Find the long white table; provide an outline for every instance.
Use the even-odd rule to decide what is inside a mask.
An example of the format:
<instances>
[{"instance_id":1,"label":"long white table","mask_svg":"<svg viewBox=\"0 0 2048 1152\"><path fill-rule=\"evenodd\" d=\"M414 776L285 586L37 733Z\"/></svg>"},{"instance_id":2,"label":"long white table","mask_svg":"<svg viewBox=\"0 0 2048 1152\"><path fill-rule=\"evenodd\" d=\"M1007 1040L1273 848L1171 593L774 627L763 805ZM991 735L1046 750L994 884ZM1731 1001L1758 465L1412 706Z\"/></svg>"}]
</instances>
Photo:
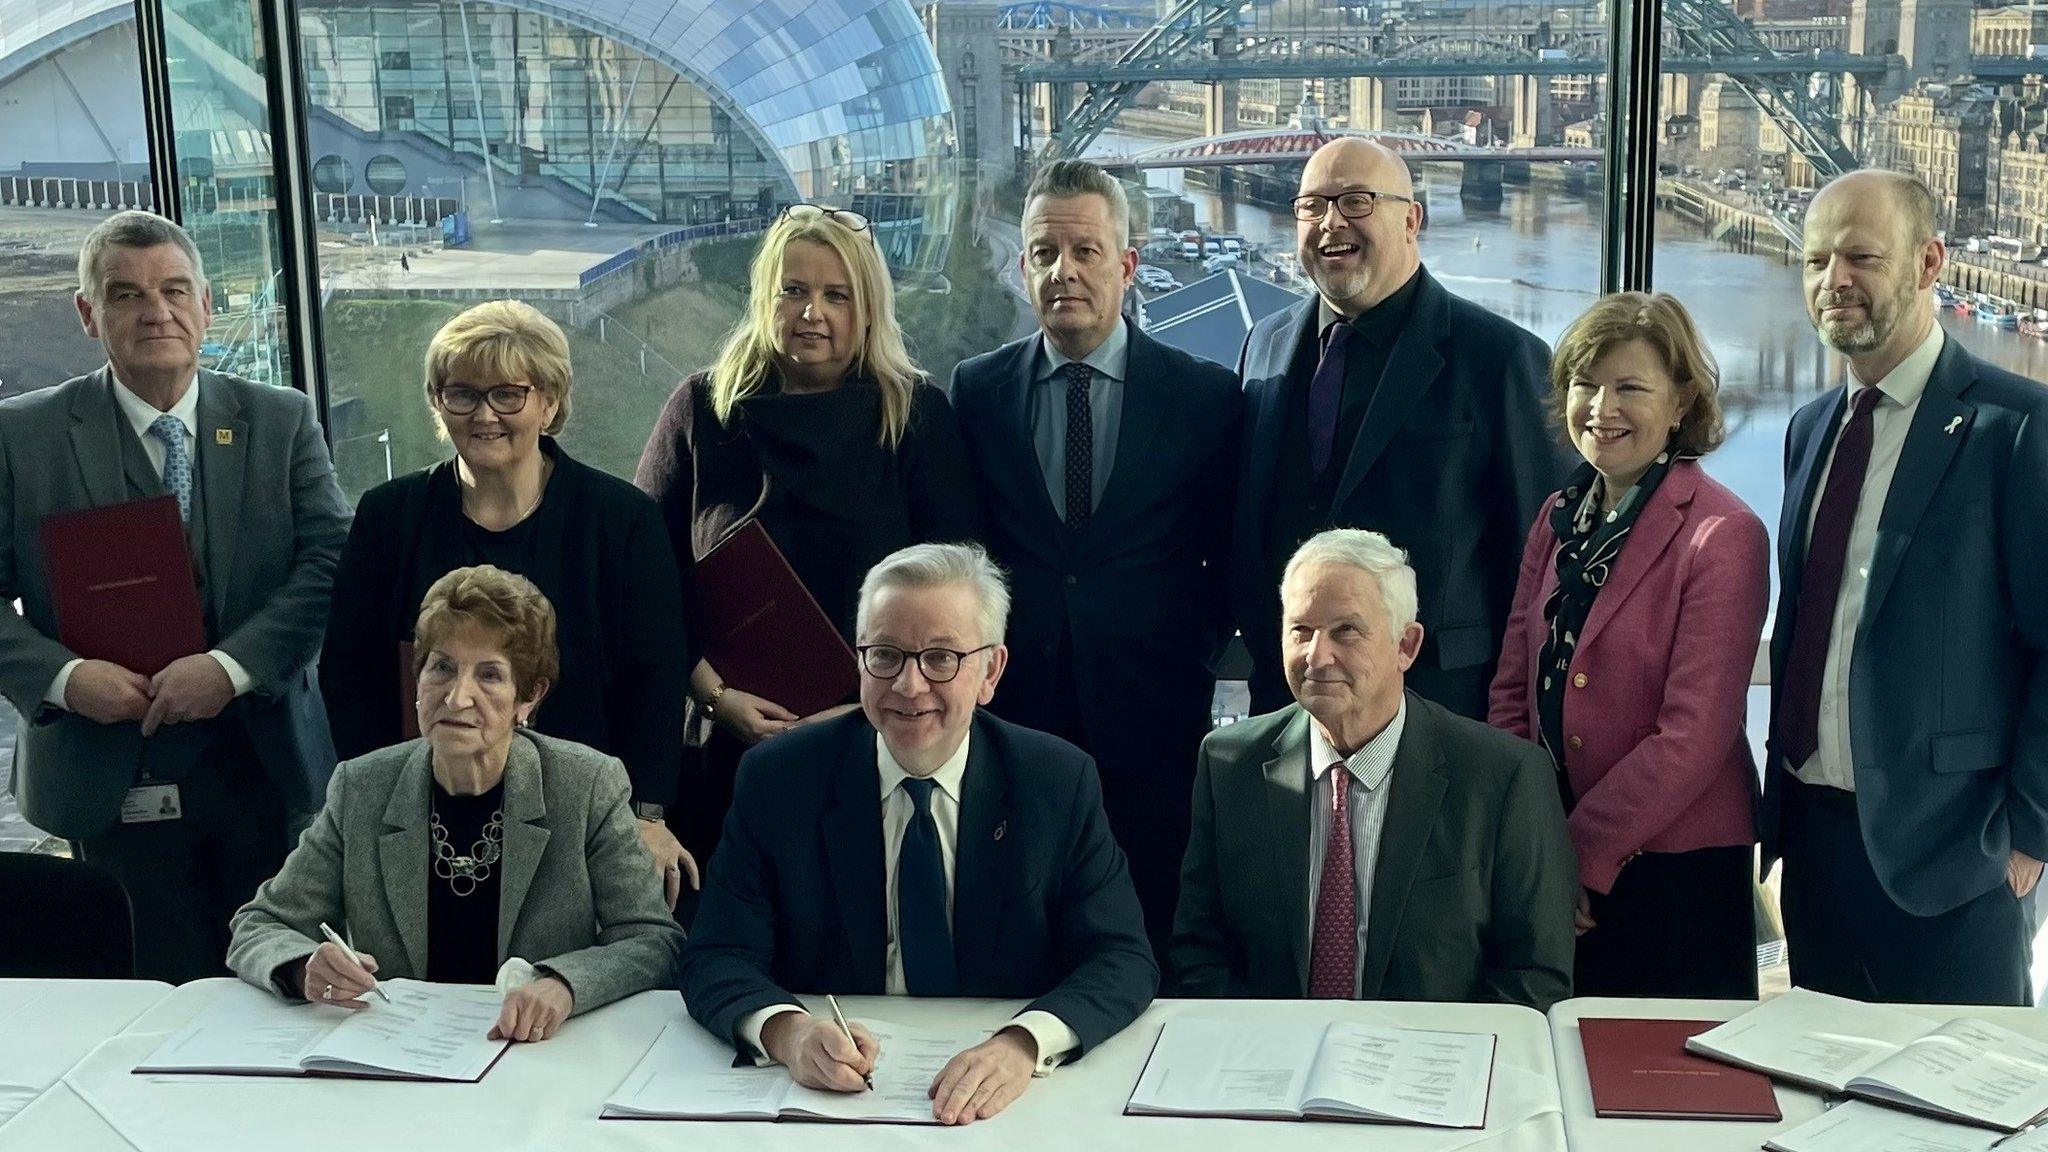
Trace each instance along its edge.
<instances>
[{"instance_id":1,"label":"long white table","mask_svg":"<svg viewBox=\"0 0 2048 1152\"><path fill-rule=\"evenodd\" d=\"M174 991L169 984L143 981L29 980L0 980L0 1124L7 1120L56 1083L60 1077L102 1041L119 1032Z\"/></svg>"},{"instance_id":2,"label":"long white table","mask_svg":"<svg viewBox=\"0 0 2048 1152\"><path fill-rule=\"evenodd\" d=\"M679 995L648 992L575 1019L543 1044L515 1046L478 1085L295 1079L136 1076L129 1070L219 994L226 980L188 984L87 1057L0 1130L0 1149L63 1149L67 1152L230 1152L242 1149L351 1152L429 1146L484 1149L812 1150L828 1139L834 1152L924 1148L1073 1150L1171 1148L1173 1152L1241 1152L1245 1149L1447 1152L1463 1147L1498 1152L1553 1152L1565 1148L1549 1028L1541 1015L1523 1008L1496 1005L1166 1000L1085 1058L1038 1081L1001 1116L962 1128L839 1126L825 1132L810 1123L600 1121L596 1113L668 1021L684 1018ZM1479 1132L1334 1124L1123 1117L1121 1111L1163 1022L1177 1013L1259 1019L1340 1017L1414 1027L1496 1033L1499 1037L1488 1127ZM1015 1002L841 998L850 1017L921 1026L999 1026L1021 1006Z\"/></svg>"},{"instance_id":3,"label":"long white table","mask_svg":"<svg viewBox=\"0 0 2048 1152\"><path fill-rule=\"evenodd\" d=\"M1550 1017L1568 1142L1572 1152L1754 1152L1772 1135L1806 1122L1824 1111L1821 1094L1784 1084L1774 1086L1783 1119L1779 1122L1697 1121L1605 1119L1595 1116L1578 1024L1581 1018L1627 1018L1729 1020L1756 1006L1754 1002L1719 1000L1576 998L1554 1005ZM1992 1006L1893 1005L1889 1006L1939 1022L1965 1016L1984 1020L2033 1037L2048 1039L2048 1014L2039 1009Z\"/></svg>"}]
</instances>

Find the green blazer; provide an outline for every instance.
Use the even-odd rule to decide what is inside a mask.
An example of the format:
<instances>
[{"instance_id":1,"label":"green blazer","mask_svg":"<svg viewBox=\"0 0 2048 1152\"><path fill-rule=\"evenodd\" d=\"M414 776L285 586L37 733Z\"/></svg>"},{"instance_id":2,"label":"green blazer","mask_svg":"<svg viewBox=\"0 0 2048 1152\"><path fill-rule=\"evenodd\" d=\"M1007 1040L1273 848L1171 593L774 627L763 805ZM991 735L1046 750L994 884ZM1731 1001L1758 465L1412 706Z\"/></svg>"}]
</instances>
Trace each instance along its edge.
<instances>
[{"instance_id":1,"label":"green blazer","mask_svg":"<svg viewBox=\"0 0 2048 1152\"><path fill-rule=\"evenodd\" d=\"M1551 762L1538 747L1457 715L1410 692L1407 719L1387 786L1391 788L1368 911L1361 994L1363 999L1510 1002L1543 1010L1571 993L1577 872ZM1300 998L1308 991L1310 883L1309 715L1296 705L1211 732L1200 750L1192 807L1192 828L1168 958L1172 995L1244 998Z\"/></svg>"},{"instance_id":2,"label":"green blazer","mask_svg":"<svg viewBox=\"0 0 2048 1152\"><path fill-rule=\"evenodd\" d=\"M652 859L639 838L627 801L630 786L621 762L585 746L523 730L515 734L504 777L504 830L497 951L500 964L514 955L546 968L570 985L577 1014L643 990L673 987L673 967L684 937L668 911ZM377 957L380 978L425 976L428 960L430 746L423 737L343 763L332 776L326 804L276 875L233 918L228 966L249 983L277 992L280 967L303 964L321 941L321 922L352 933L355 946Z\"/></svg>"}]
</instances>

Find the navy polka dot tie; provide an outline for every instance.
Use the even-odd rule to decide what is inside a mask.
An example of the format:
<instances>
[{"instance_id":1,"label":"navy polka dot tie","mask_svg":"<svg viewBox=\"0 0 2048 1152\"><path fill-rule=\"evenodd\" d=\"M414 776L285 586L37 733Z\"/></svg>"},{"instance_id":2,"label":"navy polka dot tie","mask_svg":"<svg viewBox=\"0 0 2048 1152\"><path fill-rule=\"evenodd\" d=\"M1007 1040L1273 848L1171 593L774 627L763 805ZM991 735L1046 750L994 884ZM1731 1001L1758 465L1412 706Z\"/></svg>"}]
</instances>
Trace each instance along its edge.
<instances>
[{"instance_id":1,"label":"navy polka dot tie","mask_svg":"<svg viewBox=\"0 0 2048 1152\"><path fill-rule=\"evenodd\" d=\"M1092 471L1093 433L1090 397L1093 369L1085 363L1075 362L1064 366L1061 370L1067 381L1066 398L1065 521L1072 530L1081 532L1088 529L1092 513Z\"/></svg>"}]
</instances>

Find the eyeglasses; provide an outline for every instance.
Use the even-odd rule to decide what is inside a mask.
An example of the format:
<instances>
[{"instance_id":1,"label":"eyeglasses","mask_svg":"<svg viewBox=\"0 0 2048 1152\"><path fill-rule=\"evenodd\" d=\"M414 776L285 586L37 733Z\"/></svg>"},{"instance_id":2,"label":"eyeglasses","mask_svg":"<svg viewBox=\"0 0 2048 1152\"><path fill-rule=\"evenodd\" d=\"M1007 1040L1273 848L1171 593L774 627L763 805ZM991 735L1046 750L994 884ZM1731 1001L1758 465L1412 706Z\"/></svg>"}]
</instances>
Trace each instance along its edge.
<instances>
[{"instance_id":1,"label":"eyeglasses","mask_svg":"<svg viewBox=\"0 0 2048 1152\"><path fill-rule=\"evenodd\" d=\"M827 217L854 232L866 232L871 226L868 218L853 211L809 203L800 203L783 207L778 215L777 220L786 218L800 222L805 222L823 217Z\"/></svg>"},{"instance_id":2,"label":"eyeglasses","mask_svg":"<svg viewBox=\"0 0 2048 1152\"><path fill-rule=\"evenodd\" d=\"M914 659L924 679L935 684L951 682L959 674L963 661L969 656L996 648L993 643L965 652L934 646L913 653L889 644L859 645L856 649L866 673L878 679L892 679L899 675L908 660Z\"/></svg>"},{"instance_id":3,"label":"eyeglasses","mask_svg":"<svg viewBox=\"0 0 2048 1152\"><path fill-rule=\"evenodd\" d=\"M1362 219L1373 215L1377 200L1383 198L1408 203L1415 203L1411 197L1384 191L1362 190L1343 193L1333 199L1319 195L1305 195L1294 198L1290 203L1296 220L1316 222L1324 218L1331 203L1335 203L1340 214L1347 219Z\"/></svg>"},{"instance_id":4,"label":"eyeglasses","mask_svg":"<svg viewBox=\"0 0 2048 1152\"><path fill-rule=\"evenodd\" d=\"M487 402L492 410L502 415L517 415L526 405L529 393L535 390L533 385L503 384L485 390L463 385L444 385L437 388L435 393L442 410L454 415L469 415L476 411L480 402Z\"/></svg>"}]
</instances>

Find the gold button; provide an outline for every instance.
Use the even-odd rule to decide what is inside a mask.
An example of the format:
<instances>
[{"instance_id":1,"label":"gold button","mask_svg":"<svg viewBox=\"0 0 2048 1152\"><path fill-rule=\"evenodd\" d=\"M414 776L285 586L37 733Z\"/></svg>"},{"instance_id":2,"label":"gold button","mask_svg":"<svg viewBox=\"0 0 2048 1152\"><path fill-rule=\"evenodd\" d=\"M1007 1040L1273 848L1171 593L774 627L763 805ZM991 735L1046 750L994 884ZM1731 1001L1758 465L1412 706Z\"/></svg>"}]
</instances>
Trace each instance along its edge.
<instances>
[{"instance_id":1,"label":"gold button","mask_svg":"<svg viewBox=\"0 0 2048 1152\"><path fill-rule=\"evenodd\" d=\"M1580 737L1576 736L1570 736L1567 742L1569 747L1574 750L1582 749L1582 741Z\"/></svg>"},{"instance_id":2,"label":"gold button","mask_svg":"<svg viewBox=\"0 0 2048 1152\"><path fill-rule=\"evenodd\" d=\"M1582 672L1574 675L1573 680L1574 687L1583 688L1587 685L1587 676Z\"/></svg>"}]
</instances>

